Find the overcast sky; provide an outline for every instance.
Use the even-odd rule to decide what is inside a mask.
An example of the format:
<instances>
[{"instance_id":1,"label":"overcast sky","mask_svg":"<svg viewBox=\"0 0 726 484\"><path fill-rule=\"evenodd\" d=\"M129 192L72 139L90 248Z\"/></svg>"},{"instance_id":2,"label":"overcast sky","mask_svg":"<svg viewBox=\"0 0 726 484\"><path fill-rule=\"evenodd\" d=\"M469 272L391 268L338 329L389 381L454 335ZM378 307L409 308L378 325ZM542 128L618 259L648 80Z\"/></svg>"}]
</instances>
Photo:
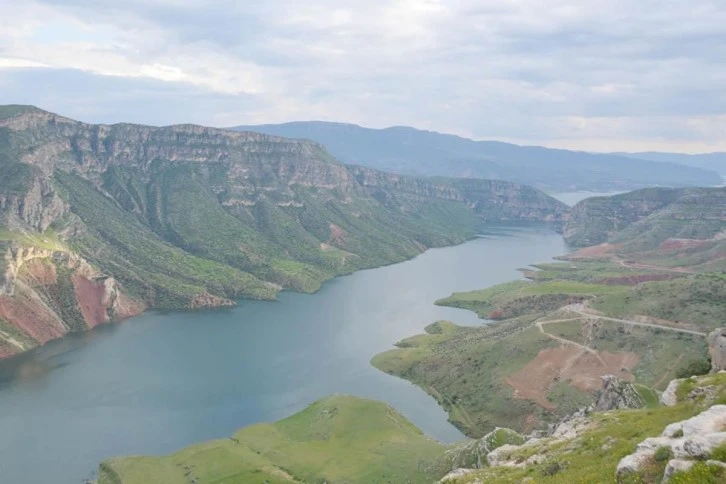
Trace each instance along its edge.
<instances>
[{"instance_id":1,"label":"overcast sky","mask_svg":"<svg viewBox=\"0 0 726 484\"><path fill-rule=\"evenodd\" d=\"M263 2L220 0L125 0L118 2L95 0L0 0L0 104L31 104L88 122L194 123L223 126L317 119L355 123L371 127L407 125L473 137L598 151L661 150L693 152L726 151L726 0L359 0L267 0Z\"/></svg>"}]
</instances>

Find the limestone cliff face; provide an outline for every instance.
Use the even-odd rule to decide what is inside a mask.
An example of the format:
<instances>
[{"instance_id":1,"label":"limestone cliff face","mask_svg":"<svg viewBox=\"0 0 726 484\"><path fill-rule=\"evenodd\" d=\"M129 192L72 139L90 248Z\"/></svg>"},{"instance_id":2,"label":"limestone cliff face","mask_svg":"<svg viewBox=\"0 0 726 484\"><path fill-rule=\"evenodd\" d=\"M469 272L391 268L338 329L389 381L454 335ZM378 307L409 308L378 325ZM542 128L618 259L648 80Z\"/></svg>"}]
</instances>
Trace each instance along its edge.
<instances>
[{"instance_id":1,"label":"limestone cliff face","mask_svg":"<svg viewBox=\"0 0 726 484\"><path fill-rule=\"evenodd\" d=\"M335 275L404 260L428 248L458 243L474 235L474 226L481 220L565 221L569 207L532 188L507 182L402 176L340 164L318 143L247 132L238 132L188 125L153 127L128 124L90 125L30 107L0 107L0 284L0 348L0 357L69 333L140 313L144 308L189 309L231 305L240 297L271 299L283 288L310 292Z\"/></svg>"},{"instance_id":2,"label":"limestone cliff face","mask_svg":"<svg viewBox=\"0 0 726 484\"><path fill-rule=\"evenodd\" d=\"M726 229L726 188L687 188L683 189L653 188L638 190L628 193L611 197L596 197L584 200L573 207L570 217L564 228L564 236L568 243L577 246L589 246L607 242L620 245L626 250L654 249L670 239L706 240L716 238Z\"/></svg>"},{"instance_id":3,"label":"limestone cliff face","mask_svg":"<svg viewBox=\"0 0 726 484\"><path fill-rule=\"evenodd\" d=\"M466 203L471 210L485 220L522 220L562 222L569 217L569 207L559 202L554 203L551 197L531 187L501 180L421 178L387 173L361 167L350 167L355 179L372 195L392 193L400 193L418 197L423 200L432 198Z\"/></svg>"},{"instance_id":4,"label":"limestone cliff face","mask_svg":"<svg viewBox=\"0 0 726 484\"><path fill-rule=\"evenodd\" d=\"M643 219L677 199L681 189L644 189L626 194L609 197L595 197L586 199L580 202L573 207L570 218L565 227L564 236L569 243L579 246L587 246L599 244L605 242L614 234L633 223Z\"/></svg>"},{"instance_id":5,"label":"limestone cliff face","mask_svg":"<svg viewBox=\"0 0 726 484\"><path fill-rule=\"evenodd\" d=\"M11 228L22 227L28 227L41 232L47 229L54 220L64 215L67 210L67 206L54 190L48 178L38 174L33 175L26 192L15 194L6 194L0 193L0 222Z\"/></svg>"}]
</instances>

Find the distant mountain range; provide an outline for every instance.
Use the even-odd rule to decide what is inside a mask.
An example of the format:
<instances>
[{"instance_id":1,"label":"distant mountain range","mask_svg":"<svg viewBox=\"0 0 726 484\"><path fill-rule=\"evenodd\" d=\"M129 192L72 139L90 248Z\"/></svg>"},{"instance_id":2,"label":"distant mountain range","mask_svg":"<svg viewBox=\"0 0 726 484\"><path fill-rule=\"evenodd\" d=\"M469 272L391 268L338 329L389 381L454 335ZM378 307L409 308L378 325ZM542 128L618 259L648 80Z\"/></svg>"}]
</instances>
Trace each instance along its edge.
<instances>
[{"instance_id":1,"label":"distant mountain range","mask_svg":"<svg viewBox=\"0 0 726 484\"><path fill-rule=\"evenodd\" d=\"M637 153L612 153L614 154L634 158L662 162L667 162L700 168L717 172L726 178L726 152L719 152L700 154L689 154L658 152L641 152Z\"/></svg>"},{"instance_id":2,"label":"distant mountain range","mask_svg":"<svg viewBox=\"0 0 726 484\"><path fill-rule=\"evenodd\" d=\"M673 163L666 160L633 159L632 155L597 154L489 141L475 141L458 136L400 126L381 129L372 129L350 124L313 121L279 124L239 126L231 129L242 131L250 131L287 137L309 139L324 144L334 156L344 162L402 174L500 179L531 185L550 192L586 190L595 191L613 191L655 186L708 186L721 184L721 177L712 169Z\"/></svg>"}]
</instances>

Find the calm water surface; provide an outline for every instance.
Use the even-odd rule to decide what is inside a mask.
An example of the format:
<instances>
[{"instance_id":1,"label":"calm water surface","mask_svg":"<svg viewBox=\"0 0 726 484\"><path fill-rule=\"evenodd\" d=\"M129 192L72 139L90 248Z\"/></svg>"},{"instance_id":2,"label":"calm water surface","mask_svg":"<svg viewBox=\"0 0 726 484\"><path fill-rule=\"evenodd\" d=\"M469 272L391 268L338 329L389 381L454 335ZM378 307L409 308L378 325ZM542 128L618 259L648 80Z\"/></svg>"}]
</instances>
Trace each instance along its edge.
<instances>
[{"instance_id":1,"label":"calm water surface","mask_svg":"<svg viewBox=\"0 0 726 484\"><path fill-rule=\"evenodd\" d=\"M0 483L79 483L92 476L100 460L116 455L168 453L198 441L229 436L238 428L261 421L271 421L293 414L318 398L337 392L387 401L435 439L451 442L462 438L433 399L415 386L374 369L369 363L372 356L391 347L394 342L422 331L427 324L443 318L470 325L483 324L471 312L434 306L432 302L455 291L477 289L519 277L516 268L549 259L566 251L561 237L544 227L489 227L480 238L459 246L431 250L413 260L387 267L364 271L328 282L316 295L282 293L279 302L243 301L236 309L183 313L152 313L82 335L58 341L0 367Z\"/></svg>"},{"instance_id":2,"label":"calm water surface","mask_svg":"<svg viewBox=\"0 0 726 484\"><path fill-rule=\"evenodd\" d=\"M577 191L573 192L550 193L550 195L555 198L572 207L577 203L585 199L593 197L610 196L625 193L624 191L593 192L591 191Z\"/></svg>"}]
</instances>

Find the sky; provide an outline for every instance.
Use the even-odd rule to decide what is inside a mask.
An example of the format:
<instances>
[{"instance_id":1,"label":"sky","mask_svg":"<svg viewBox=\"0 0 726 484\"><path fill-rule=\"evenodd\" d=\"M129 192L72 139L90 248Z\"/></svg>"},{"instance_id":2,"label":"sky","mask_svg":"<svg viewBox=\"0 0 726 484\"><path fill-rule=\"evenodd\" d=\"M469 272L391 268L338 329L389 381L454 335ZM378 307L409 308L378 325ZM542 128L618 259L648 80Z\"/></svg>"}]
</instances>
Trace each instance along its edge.
<instances>
[{"instance_id":1,"label":"sky","mask_svg":"<svg viewBox=\"0 0 726 484\"><path fill-rule=\"evenodd\" d=\"M304 120L349 122L375 128L404 125L484 139L594 151L666 151L697 152L726 151L726 0L337 0L267 0L263 2L220 0L126 0L119 2L95 0L0 0L0 104L30 104L87 122L132 122L161 125L189 122L219 127Z\"/></svg>"}]
</instances>

